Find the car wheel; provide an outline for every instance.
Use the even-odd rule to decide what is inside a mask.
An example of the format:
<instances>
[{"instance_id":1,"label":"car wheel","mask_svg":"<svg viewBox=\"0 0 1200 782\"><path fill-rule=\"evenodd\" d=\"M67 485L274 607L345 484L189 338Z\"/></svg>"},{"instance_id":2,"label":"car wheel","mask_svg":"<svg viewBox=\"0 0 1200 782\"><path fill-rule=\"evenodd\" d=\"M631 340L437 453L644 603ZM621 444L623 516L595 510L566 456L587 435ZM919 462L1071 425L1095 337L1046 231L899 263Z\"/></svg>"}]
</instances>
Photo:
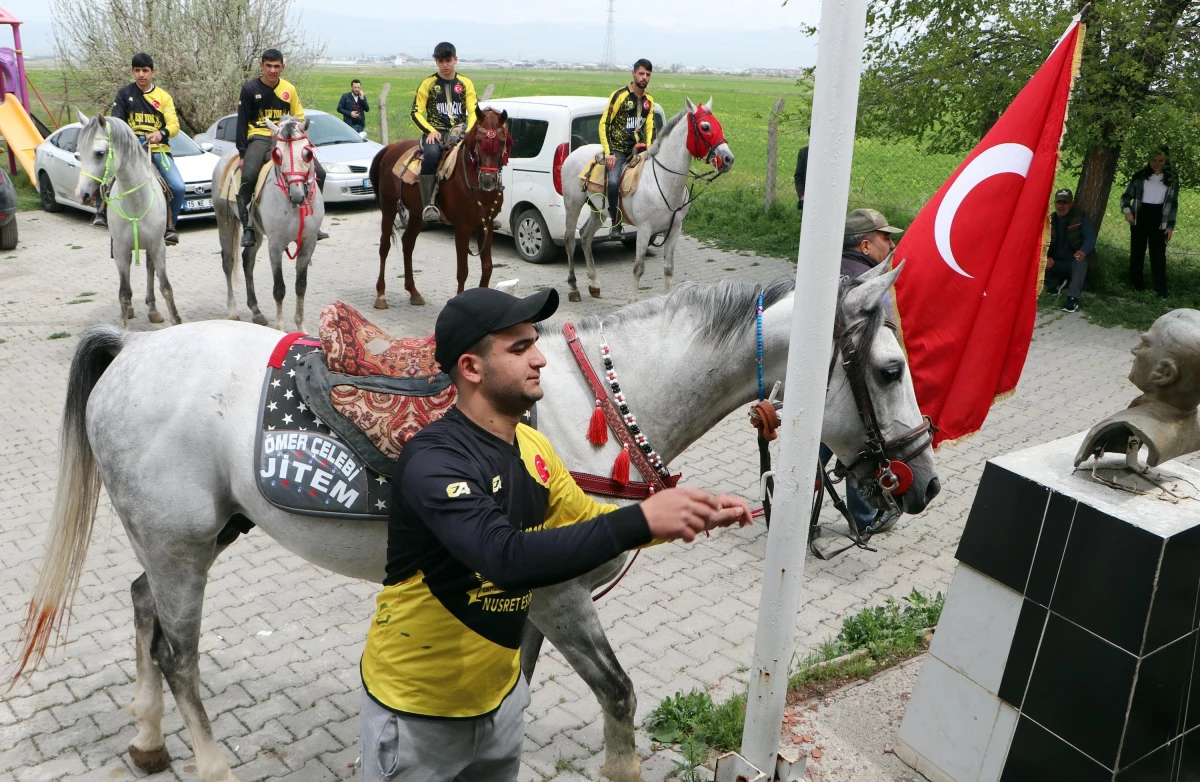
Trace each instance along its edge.
<instances>
[{"instance_id":1,"label":"car wheel","mask_svg":"<svg viewBox=\"0 0 1200 782\"><path fill-rule=\"evenodd\" d=\"M637 240L636 235L632 237L625 237L621 239L621 244L627 249L631 250L635 250L637 245Z\"/></svg>"},{"instance_id":2,"label":"car wheel","mask_svg":"<svg viewBox=\"0 0 1200 782\"><path fill-rule=\"evenodd\" d=\"M525 261L536 264L548 263L555 257L558 248L551 238L548 227L543 217L536 208L529 208L519 214L513 221L513 232L514 245L520 257Z\"/></svg>"},{"instance_id":3,"label":"car wheel","mask_svg":"<svg viewBox=\"0 0 1200 782\"><path fill-rule=\"evenodd\" d=\"M16 248L18 241L18 227L15 213L4 223L0 223L0 250L12 250Z\"/></svg>"},{"instance_id":4,"label":"car wheel","mask_svg":"<svg viewBox=\"0 0 1200 782\"><path fill-rule=\"evenodd\" d=\"M64 207L58 203L54 195L52 186L46 171L40 171L38 177L38 186L42 209L47 212L59 212L63 211Z\"/></svg>"}]
</instances>

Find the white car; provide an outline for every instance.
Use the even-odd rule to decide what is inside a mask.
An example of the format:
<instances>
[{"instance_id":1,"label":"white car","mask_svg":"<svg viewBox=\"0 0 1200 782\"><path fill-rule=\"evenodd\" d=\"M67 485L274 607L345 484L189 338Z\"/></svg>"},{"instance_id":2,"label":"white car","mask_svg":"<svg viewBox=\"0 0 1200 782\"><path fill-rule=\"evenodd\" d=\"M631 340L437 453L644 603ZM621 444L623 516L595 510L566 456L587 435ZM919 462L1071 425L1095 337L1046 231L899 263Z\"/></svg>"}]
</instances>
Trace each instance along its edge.
<instances>
[{"instance_id":1,"label":"white car","mask_svg":"<svg viewBox=\"0 0 1200 782\"><path fill-rule=\"evenodd\" d=\"M369 166L375 155L383 146L354 131L340 118L322 111L305 109L305 116L310 122L308 133L310 141L317 149L317 156L326 173L326 180L322 193L325 202L348 202L374 200L374 191L368 178ZM218 156L236 147L236 134L237 114L232 114L221 118L195 138L211 143Z\"/></svg>"},{"instance_id":2,"label":"white car","mask_svg":"<svg viewBox=\"0 0 1200 782\"><path fill-rule=\"evenodd\" d=\"M76 202L75 193L79 179L79 162L76 158L78 136L82 127L78 122L63 126L52 134L37 147L35 153L35 169L42 206L45 211L56 212L66 206L95 213L95 206ZM219 158L210 151L208 145L198 144L182 131L169 140L172 157L185 182L185 201L179 220L213 216L211 187L212 173Z\"/></svg>"},{"instance_id":3,"label":"white car","mask_svg":"<svg viewBox=\"0 0 1200 782\"><path fill-rule=\"evenodd\" d=\"M502 227L499 231L513 236L516 250L524 260L534 263L546 263L554 259L565 242L565 210L562 194L564 186L579 186L561 181L561 167L568 155L580 146L599 143L599 120L607 104L607 98L568 96L539 96L484 101L480 106L508 112L509 126L514 142L508 165L503 169L504 203L498 218ZM632 226L622 234L621 240L629 247L637 240ZM655 128L661 128L665 121L663 109L655 105ZM609 241L609 229L606 225L597 232L594 242ZM575 229L576 237L590 215L586 206ZM597 197L592 202L599 205L601 199Z\"/></svg>"}]
</instances>

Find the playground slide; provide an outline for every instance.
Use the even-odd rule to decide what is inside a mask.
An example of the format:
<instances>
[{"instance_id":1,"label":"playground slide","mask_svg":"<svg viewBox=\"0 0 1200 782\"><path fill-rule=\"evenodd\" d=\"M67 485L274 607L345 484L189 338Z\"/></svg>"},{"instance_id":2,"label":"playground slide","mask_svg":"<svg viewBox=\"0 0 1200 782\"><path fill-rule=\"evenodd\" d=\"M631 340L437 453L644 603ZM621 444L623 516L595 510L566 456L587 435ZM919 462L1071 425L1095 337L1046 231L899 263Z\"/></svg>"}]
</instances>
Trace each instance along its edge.
<instances>
[{"instance_id":1,"label":"playground slide","mask_svg":"<svg viewBox=\"0 0 1200 782\"><path fill-rule=\"evenodd\" d=\"M37 185L34 170L35 150L44 140L17 97L8 92L0 104L0 135L9 149L16 157L24 169L31 183Z\"/></svg>"}]
</instances>

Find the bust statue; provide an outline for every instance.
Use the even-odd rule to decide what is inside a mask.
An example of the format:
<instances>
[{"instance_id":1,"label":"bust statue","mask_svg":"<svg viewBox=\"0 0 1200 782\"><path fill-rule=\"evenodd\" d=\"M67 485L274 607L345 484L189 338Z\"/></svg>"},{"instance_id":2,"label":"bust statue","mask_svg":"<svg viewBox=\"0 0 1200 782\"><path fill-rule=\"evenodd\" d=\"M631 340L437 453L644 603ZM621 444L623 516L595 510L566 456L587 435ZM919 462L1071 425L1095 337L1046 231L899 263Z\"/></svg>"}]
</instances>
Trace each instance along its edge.
<instances>
[{"instance_id":1,"label":"bust statue","mask_svg":"<svg viewBox=\"0 0 1200 782\"><path fill-rule=\"evenodd\" d=\"M1138 448L1144 444L1148 449L1147 465L1151 467L1200 449L1200 418L1196 409L1200 401L1200 310L1178 309L1161 316L1140 338L1138 345L1133 348L1134 362L1128 379L1143 393L1131 402L1127 408L1106 418L1091 429L1076 455L1075 467L1094 455L1097 459L1106 452L1125 453L1130 467L1137 469Z\"/></svg>"}]
</instances>

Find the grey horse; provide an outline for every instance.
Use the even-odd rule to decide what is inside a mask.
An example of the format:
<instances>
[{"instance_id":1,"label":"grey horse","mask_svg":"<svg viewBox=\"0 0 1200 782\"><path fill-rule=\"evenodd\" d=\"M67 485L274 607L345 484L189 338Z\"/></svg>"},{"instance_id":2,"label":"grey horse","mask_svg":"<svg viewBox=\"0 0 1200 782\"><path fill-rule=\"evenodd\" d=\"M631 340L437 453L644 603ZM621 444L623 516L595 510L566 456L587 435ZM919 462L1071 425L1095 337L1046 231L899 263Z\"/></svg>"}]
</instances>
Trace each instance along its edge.
<instances>
[{"instance_id":1,"label":"grey horse","mask_svg":"<svg viewBox=\"0 0 1200 782\"><path fill-rule=\"evenodd\" d=\"M139 731L130 744L131 761L146 771L162 770L170 762L162 727L164 676L191 737L200 782L231 782L235 779L214 737L201 700L199 650L205 587L211 565L247 520L294 554L334 572L379 583L384 576L388 524L369 519L330 519L292 514L268 504L257 484L260 465L255 432L267 362L281 339L277 331L242 323L207 321L157 333L127 335L109 326L90 329L82 337L72 362L63 419L59 480L45 557L27 616L19 657L21 668L35 667L66 615L83 569L102 483L145 572L131 584L138 679L131 709ZM604 317L588 317L577 323L581 340L596 363L601 342L607 343L641 428L667 463L731 412L756 398L755 309L761 291L764 376L783 378L788 356L794 282L785 279L762 288L747 283L683 284L668 296L648 300ZM624 556L580 579L534 591L522 659L528 674L545 636L594 692L603 710L606 760L602 773L615 782L635 782L641 775L635 740L636 695L609 642L588 591L620 568ZM922 422L903 352L892 330L883 326L882 301L900 271L881 266L843 287L839 305L848 325L856 326L855 351L866 359L865 380L884 438L894 438ZM589 419L595 403L560 332L542 325L540 346L549 361L541 376L546 395L538 407L538 426L572 470L606 476L621 448L614 438L597 447L583 437L578 423ZM822 440L847 464L864 448L866 433L842 361L834 361L827 389ZM940 489L929 447L907 460L914 473L912 487L896 499L907 513L920 513ZM169 384L174 393L138 396L139 389Z\"/></svg>"},{"instance_id":2,"label":"grey horse","mask_svg":"<svg viewBox=\"0 0 1200 782\"><path fill-rule=\"evenodd\" d=\"M304 306L308 269L316 245L318 231L324 217L323 198L316 181L315 152L307 137L308 123L285 115L278 126L267 120L274 144L272 159L267 165L271 170L257 204L251 207L250 214L257 241L253 246L242 249L241 257L247 292L247 302L256 324L267 325L267 320L258 305L253 278L255 259L265 236L273 277L273 296L276 303L275 328L283 330L283 301L287 291L282 268L284 251L296 260L296 296L295 327L303 332ZM213 178L214 208L217 221L223 268L227 282L228 319L239 320L233 287L236 274L235 252L239 245L240 226L235 202L221 197L221 180L238 155L235 149L223 155L215 168ZM294 253L287 248L293 242L298 245Z\"/></svg>"},{"instance_id":3,"label":"grey horse","mask_svg":"<svg viewBox=\"0 0 1200 782\"><path fill-rule=\"evenodd\" d=\"M147 290L145 299L150 323L163 323L164 319L157 309L154 292L154 280L156 275L172 324L181 324L167 275L164 234L167 218L166 201L148 151L124 121L99 115L90 120L80 111L78 117L83 126L78 141L76 154L81 167L75 198L80 203L85 203L98 196L107 200L109 216L108 229L119 277L120 326L125 329L128 320L134 317L130 274L135 248L146 253Z\"/></svg>"}]
</instances>

